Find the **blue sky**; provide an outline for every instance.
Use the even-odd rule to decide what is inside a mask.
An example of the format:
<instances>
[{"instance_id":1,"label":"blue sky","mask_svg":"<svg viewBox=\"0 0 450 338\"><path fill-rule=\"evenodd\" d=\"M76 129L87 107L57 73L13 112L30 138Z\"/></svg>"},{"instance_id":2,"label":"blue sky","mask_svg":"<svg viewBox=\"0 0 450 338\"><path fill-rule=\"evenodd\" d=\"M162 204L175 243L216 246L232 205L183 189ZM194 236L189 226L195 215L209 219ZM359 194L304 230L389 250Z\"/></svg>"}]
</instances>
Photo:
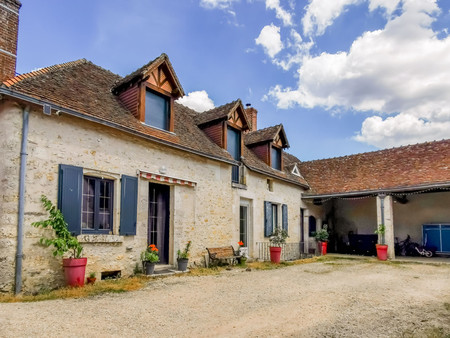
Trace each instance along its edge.
<instances>
[{"instance_id":1,"label":"blue sky","mask_svg":"<svg viewBox=\"0 0 450 338\"><path fill-rule=\"evenodd\" d=\"M450 38L447 33L450 26L450 0L206 0L81 0L77 1L43 0L23 0L20 15L17 73L25 73L34 69L83 58L124 77L164 52L168 55L186 93L183 103L199 111L222 105L238 98L258 109L258 128L283 123L291 147L289 151L304 161L339 156L450 137Z\"/></svg>"}]
</instances>

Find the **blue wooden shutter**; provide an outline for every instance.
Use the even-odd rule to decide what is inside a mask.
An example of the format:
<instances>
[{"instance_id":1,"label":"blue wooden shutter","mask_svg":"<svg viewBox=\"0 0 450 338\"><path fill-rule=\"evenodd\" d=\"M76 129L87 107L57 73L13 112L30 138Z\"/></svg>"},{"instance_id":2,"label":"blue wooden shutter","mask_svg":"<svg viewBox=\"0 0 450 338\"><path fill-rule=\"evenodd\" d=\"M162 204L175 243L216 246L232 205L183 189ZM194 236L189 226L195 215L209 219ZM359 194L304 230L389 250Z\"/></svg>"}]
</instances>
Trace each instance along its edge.
<instances>
[{"instance_id":1,"label":"blue wooden shutter","mask_svg":"<svg viewBox=\"0 0 450 338\"><path fill-rule=\"evenodd\" d=\"M123 175L121 181L121 200L120 223L120 227L119 234L125 236L132 235L136 235L137 211L137 205L138 181L137 177L134 177Z\"/></svg>"},{"instance_id":2,"label":"blue wooden shutter","mask_svg":"<svg viewBox=\"0 0 450 338\"><path fill-rule=\"evenodd\" d=\"M58 207L61 211L68 226L68 230L74 235L79 235L81 232L81 216L82 194L83 173L83 169L80 167L59 164L59 179L58 202Z\"/></svg>"},{"instance_id":3,"label":"blue wooden shutter","mask_svg":"<svg viewBox=\"0 0 450 338\"><path fill-rule=\"evenodd\" d=\"M264 201L264 236L267 237L271 236L273 232L272 226L272 205L270 202L266 201Z\"/></svg>"},{"instance_id":4,"label":"blue wooden shutter","mask_svg":"<svg viewBox=\"0 0 450 338\"><path fill-rule=\"evenodd\" d=\"M283 204L282 207L282 227L287 233L288 231L288 206L285 204Z\"/></svg>"}]
</instances>

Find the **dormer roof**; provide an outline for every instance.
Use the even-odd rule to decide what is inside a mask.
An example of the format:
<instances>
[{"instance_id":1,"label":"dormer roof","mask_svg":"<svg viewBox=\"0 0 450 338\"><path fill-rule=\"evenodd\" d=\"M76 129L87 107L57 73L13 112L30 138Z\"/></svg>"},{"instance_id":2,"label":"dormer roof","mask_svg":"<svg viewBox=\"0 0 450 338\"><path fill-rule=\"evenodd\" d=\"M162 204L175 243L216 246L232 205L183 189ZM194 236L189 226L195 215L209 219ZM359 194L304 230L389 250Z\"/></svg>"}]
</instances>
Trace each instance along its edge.
<instances>
[{"instance_id":1,"label":"dormer roof","mask_svg":"<svg viewBox=\"0 0 450 338\"><path fill-rule=\"evenodd\" d=\"M185 95L184 91L172 66L168 57L164 52L160 56L128 75L116 82L110 91L117 95L121 93L121 92L139 82L144 81L152 77L157 86L163 88L166 82L170 83L171 93L176 99ZM157 74L153 71L157 69L161 71Z\"/></svg>"},{"instance_id":2,"label":"dormer roof","mask_svg":"<svg viewBox=\"0 0 450 338\"><path fill-rule=\"evenodd\" d=\"M229 120L233 123L233 120L240 119L242 124L242 129L246 130L250 128L250 121L247 116L241 100L237 98L237 100L201 113L196 116L196 121L197 125L202 125L210 123L217 121L225 120Z\"/></svg>"},{"instance_id":3,"label":"dormer roof","mask_svg":"<svg viewBox=\"0 0 450 338\"><path fill-rule=\"evenodd\" d=\"M248 133L245 138L245 145L250 146L258 144L267 142L271 142L284 148L289 148L289 144L282 124L269 127Z\"/></svg>"}]
</instances>

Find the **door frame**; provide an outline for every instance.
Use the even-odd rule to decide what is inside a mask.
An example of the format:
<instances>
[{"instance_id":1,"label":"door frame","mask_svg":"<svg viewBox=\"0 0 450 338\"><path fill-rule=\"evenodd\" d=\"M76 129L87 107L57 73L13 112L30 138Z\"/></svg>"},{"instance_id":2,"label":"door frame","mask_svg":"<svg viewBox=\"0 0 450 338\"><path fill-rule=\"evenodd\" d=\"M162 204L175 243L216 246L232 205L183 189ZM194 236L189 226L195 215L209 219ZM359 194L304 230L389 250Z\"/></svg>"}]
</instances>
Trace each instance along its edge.
<instances>
[{"instance_id":1,"label":"door frame","mask_svg":"<svg viewBox=\"0 0 450 338\"><path fill-rule=\"evenodd\" d=\"M172 237L173 232L172 221L172 200L173 192L170 185L160 184L156 182L150 181L148 184L148 195L147 208L148 206L147 215L147 245L155 243L148 243L151 237L150 232L150 204L151 198L150 194L151 192L152 186L163 187L161 191L165 190L167 194L165 199L166 207L166 212L164 228L165 234L166 232L166 237L164 242L165 246L165 251L167 262L161 263L160 264L172 264Z\"/></svg>"},{"instance_id":2,"label":"door frame","mask_svg":"<svg viewBox=\"0 0 450 338\"><path fill-rule=\"evenodd\" d=\"M239 210L239 220L238 224L239 234L239 241L240 239L240 226L241 214L240 209L241 211L241 206L243 206L247 208L247 242L248 242L246 246L248 249L248 254L251 258L253 255L253 251L254 247L253 242L253 219L252 215L253 213L252 204L252 200L244 199L240 199Z\"/></svg>"}]
</instances>

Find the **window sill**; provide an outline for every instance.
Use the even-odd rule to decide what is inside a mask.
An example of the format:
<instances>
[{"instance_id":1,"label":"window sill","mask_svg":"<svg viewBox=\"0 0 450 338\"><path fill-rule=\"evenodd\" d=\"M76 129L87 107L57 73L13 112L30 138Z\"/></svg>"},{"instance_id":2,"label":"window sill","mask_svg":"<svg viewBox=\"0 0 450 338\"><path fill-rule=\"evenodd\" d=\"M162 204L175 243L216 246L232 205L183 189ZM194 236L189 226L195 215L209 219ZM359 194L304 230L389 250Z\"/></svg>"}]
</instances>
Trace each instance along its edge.
<instances>
[{"instance_id":1,"label":"window sill","mask_svg":"<svg viewBox=\"0 0 450 338\"><path fill-rule=\"evenodd\" d=\"M162 132L170 134L175 136L176 134L176 133L169 130L164 129L153 126L141 121L141 124L145 126Z\"/></svg>"},{"instance_id":2,"label":"window sill","mask_svg":"<svg viewBox=\"0 0 450 338\"><path fill-rule=\"evenodd\" d=\"M122 243L123 241L123 236L116 235L96 234L82 234L76 237L80 243Z\"/></svg>"},{"instance_id":3,"label":"window sill","mask_svg":"<svg viewBox=\"0 0 450 338\"><path fill-rule=\"evenodd\" d=\"M231 185L234 188L240 189L247 190L247 186L246 185L232 182Z\"/></svg>"}]
</instances>

